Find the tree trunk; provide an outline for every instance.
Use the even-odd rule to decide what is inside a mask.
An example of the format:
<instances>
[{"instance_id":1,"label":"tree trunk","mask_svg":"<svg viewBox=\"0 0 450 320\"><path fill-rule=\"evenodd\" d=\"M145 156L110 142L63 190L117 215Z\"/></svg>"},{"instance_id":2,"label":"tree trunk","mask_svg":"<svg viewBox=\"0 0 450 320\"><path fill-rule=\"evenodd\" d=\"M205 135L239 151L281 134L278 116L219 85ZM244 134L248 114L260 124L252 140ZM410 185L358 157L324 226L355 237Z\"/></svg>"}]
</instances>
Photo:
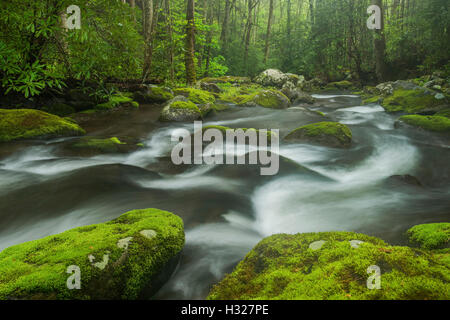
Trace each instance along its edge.
<instances>
[{"instance_id":1,"label":"tree trunk","mask_svg":"<svg viewBox=\"0 0 450 320\"><path fill-rule=\"evenodd\" d=\"M269 16L268 20L266 36L265 49L264 59L264 63L266 64L268 59L269 54L270 40L271 29L272 25L273 15L273 0L270 0Z\"/></svg>"},{"instance_id":2,"label":"tree trunk","mask_svg":"<svg viewBox=\"0 0 450 320\"><path fill-rule=\"evenodd\" d=\"M252 26L252 22L253 14L252 16L253 6L253 0L247 0L248 2L248 7L247 26L245 36L245 42L244 59L244 63L246 70L246 74L248 74L248 58L250 41L251 35Z\"/></svg>"},{"instance_id":3,"label":"tree trunk","mask_svg":"<svg viewBox=\"0 0 450 320\"><path fill-rule=\"evenodd\" d=\"M153 10L153 0L143 0L143 30L145 46L144 57L143 77L143 81L147 80L149 76L151 71L152 57L153 52L152 43L152 37L153 33L152 32Z\"/></svg>"},{"instance_id":4,"label":"tree trunk","mask_svg":"<svg viewBox=\"0 0 450 320\"><path fill-rule=\"evenodd\" d=\"M187 5L187 11L186 18L187 22L186 31L186 44L185 57L186 79L187 85L191 86L195 85L196 81L195 56L195 22L194 18L195 4L195 0L188 0Z\"/></svg>"},{"instance_id":5,"label":"tree trunk","mask_svg":"<svg viewBox=\"0 0 450 320\"><path fill-rule=\"evenodd\" d=\"M374 45L374 49L376 68L376 76L378 81L381 82L385 81L386 73L385 52L386 46L384 30L384 10L382 0L373 0L373 4L379 6L381 10L381 29L375 30Z\"/></svg>"},{"instance_id":6,"label":"tree trunk","mask_svg":"<svg viewBox=\"0 0 450 320\"><path fill-rule=\"evenodd\" d=\"M229 19L230 10L231 4L230 5L230 0L226 0L225 6L225 10L224 17L222 25L221 35L220 39L222 44L222 48L225 48L227 43L227 35Z\"/></svg>"},{"instance_id":7,"label":"tree trunk","mask_svg":"<svg viewBox=\"0 0 450 320\"><path fill-rule=\"evenodd\" d=\"M170 0L165 0L166 22L168 27L168 31L169 53L168 57L169 65L169 77L171 82L175 81L174 80L174 54L173 33L173 24L172 15L171 11Z\"/></svg>"}]
</instances>

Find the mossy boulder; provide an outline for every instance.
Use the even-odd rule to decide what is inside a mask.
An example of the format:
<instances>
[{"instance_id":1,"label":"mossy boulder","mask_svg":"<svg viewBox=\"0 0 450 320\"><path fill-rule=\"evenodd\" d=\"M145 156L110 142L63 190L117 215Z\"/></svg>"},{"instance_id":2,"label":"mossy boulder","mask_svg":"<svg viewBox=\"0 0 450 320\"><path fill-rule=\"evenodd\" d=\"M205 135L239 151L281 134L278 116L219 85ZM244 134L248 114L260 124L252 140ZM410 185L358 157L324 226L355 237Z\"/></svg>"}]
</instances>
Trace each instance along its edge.
<instances>
[{"instance_id":1,"label":"mossy boulder","mask_svg":"<svg viewBox=\"0 0 450 320\"><path fill-rule=\"evenodd\" d=\"M126 153L134 151L140 147L135 143L129 143L122 141L117 137L105 138L83 137L78 141L68 146L67 150L74 152L79 155L85 155L89 156L93 155L109 153Z\"/></svg>"},{"instance_id":2,"label":"mossy boulder","mask_svg":"<svg viewBox=\"0 0 450 320\"><path fill-rule=\"evenodd\" d=\"M352 140L352 132L346 125L335 122L321 122L317 123L306 125L296 129L290 133L284 139L289 142L303 142L322 145L331 147L342 148L347 148L351 146Z\"/></svg>"},{"instance_id":3,"label":"mossy boulder","mask_svg":"<svg viewBox=\"0 0 450 320\"><path fill-rule=\"evenodd\" d=\"M352 82L345 80L337 82L332 82L327 84L326 89L330 89L345 90L350 90L355 88L354 84Z\"/></svg>"},{"instance_id":4,"label":"mossy boulder","mask_svg":"<svg viewBox=\"0 0 450 320\"><path fill-rule=\"evenodd\" d=\"M411 300L450 299L450 265L443 255L424 250L398 246L391 246L376 238L351 232L328 232L291 235L284 234L274 235L263 240L253 249L235 269L213 288L208 297L211 300L311 300ZM373 265L380 268L380 289L369 289L367 283L374 284L369 277L373 274Z\"/></svg>"},{"instance_id":5,"label":"mossy boulder","mask_svg":"<svg viewBox=\"0 0 450 320\"><path fill-rule=\"evenodd\" d=\"M277 90L263 90L252 94L246 95L242 95L235 98L236 103L241 106L248 107L260 106L265 108L278 109L285 109L290 107L291 103L288 97L287 97L281 92Z\"/></svg>"},{"instance_id":6,"label":"mossy boulder","mask_svg":"<svg viewBox=\"0 0 450 320\"><path fill-rule=\"evenodd\" d=\"M428 131L441 132L450 132L450 119L446 117L440 116L433 116L411 115L406 115L399 118L397 124L396 122L396 127L400 127L403 123L411 126L420 128Z\"/></svg>"},{"instance_id":7,"label":"mossy boulder","mask_svg":"<svg viewBox=\"0 0 450 320\"><path fill-rule=\"evenodd\" d=\"M29 109L16 109L14 110L0 109L0 142L6 142L14 140L42 138L52 138L68 136L77 136L85 134L84 130L71 120L63 118L41 111Z\"/></svg>"},{"instance_id":8,"label":"mossy boulder","mask_svg":"<svg viewBox=\"0 0 450 320\"><path fill-rule=\"evenodd\" d=\"M161 284L161 275L173 272L175 262L184 245L184 230L182 220L171 213L155 209L146 209L129 212L110 222L73 229L60 234L10 247L0 252L0 300L12 299L139 299L151 297ZM69 290L67 286L69 275L67 270L71 265L80 269L81 288Z\"/></svg>"},{"instance_id":9,"label":"mossy boulder","mask_svg":"<svg viewBox=\"0 0 450 320\"><path fill-rule=\"evenodd\" d=\"M174 98L174 96L170 89L162 87L154 86L147 86L144 90L136 91L133 96L134 100L141 103L163 103L168 101Z\"/></svg>"},{"instance_id":10,"label":"mossy boulder","mask_svg":"<svg viewBox=\"0 0 450 320\"><path fill-rule=\"evenodd\" d=\"M263 86L269 86L281 88L286 82L290 81L291 77L277 69L267 69L258 75L254 80L254 82Z\"/></svg>"},{"instance_id":11,"label":"mossy boulder","mask_svg":"<svg viewBox=\"0 0 450 320\"><path fill-rule=\"evenodd\" d=\"M180 88L174 90L175 95L179 95L183 96L187 98L192 102L196 104L205 104L214 103L215 99L214 95L207 91L199 89L191 88Z\"/></svg>"},{"instance_id":12,"label":"mossy boulder","mask_svg":"<svg viewBox=\"0 0 450 320\"><path fill-rule=\"evenodd\" d=\"M169 122L178 122L193 121L201 119L203 115L202 112L197 105L183 96L177 96L168 103L164 108L161 113L160 117L160 121Z\"/></svg>"},{"instance_id":13,"label":"mossy boulder","mask_svg":"<svg viewBox=\"0 0 450 320\"><path fill-rule=\"evenodd\" d=\"M412 243L417 244L421 247L425 249L438 249L448 247L450 246L450 223L434 223L430 224L425 224L417 225L408 230L407 233L409 239Z\"/></svg>"},{"instance_id":14,"label":"mossy boulder","mask_svg":"<svg viewBox=\"0 0 450 320\"><path fill-rule=\"evenodd\" d=\"M121 93L117 94L115 94L110 97L109 101L105 102L106 103L99 104L94 108L97 110L102 110L100 111L110 110L119 107L130 107L137 108L139 107L139 103L135 101L131 98L131 94Z\"/></svg>"},{"instance_id":15,"label":"mossy boulder","mask_svg":"<svg viewBox=\"0 0 450 320\"><path fill-rule=\"evenodd\" d=\"M219 84L223 84L227 83L234 84L247 84L251 82L251 79L247 77L227 76L223 76L219 77L210 77L204 78L200 80L201 82Z\"/></svg>"},{"instance_id":16,"label":"mossy boulder","mask_svg":"<svg viewBox=\"0 0 450 320\"><path fill-rule=\"evenodd\" d=\"M412 114L415 113L434 113L444 108L446 104L446 99L436 99L437 94L425 89L408 89L398 88L390 95L384 98L381 104L386 111L391 113L396 112L403 112Z\"/></svg>"}]
</instances>

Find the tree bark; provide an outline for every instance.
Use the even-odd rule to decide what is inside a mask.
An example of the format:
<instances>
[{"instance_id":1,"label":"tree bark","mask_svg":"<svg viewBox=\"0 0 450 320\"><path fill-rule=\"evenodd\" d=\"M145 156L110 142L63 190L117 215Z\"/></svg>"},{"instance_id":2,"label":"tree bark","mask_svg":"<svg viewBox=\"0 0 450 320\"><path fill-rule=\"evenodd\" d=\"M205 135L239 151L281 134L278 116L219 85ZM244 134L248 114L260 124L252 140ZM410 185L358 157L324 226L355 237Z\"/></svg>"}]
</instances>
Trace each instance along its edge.
<instances>
[{"instance_id":1,"label":"tree bark","mask_svg":"<svg viewBox=\"0 0 450 320\"><path fill-rule=\"evenodd\" d=\"M373 4L379 6L381 10L381 29L375 30L374 45L374 49L376 69L376 77L379 82L383 82L386 77L386 73L387 67L386 69L385 55L386 45L384 29L384 10L382 0L373 0Z\"/></svg>"},{"instance_id":2,"label":"tree bark","mask_svg":"<svg viewBox=\"0 0 450 320\"><path fill-rule=\"evenodd\" d=\"M153 0L143 0L143 30L145 46L144 57L143 77L143 81L147 80L149 76L151 71L152 57L153 52L152 43L152 38L153 32L152 34L153 11Z\"/></svg>"},{"instance_id":3,"label":"tree bark","mask_svg":"<svg viewBox=\"0 0 450 320\"><path fill-rule=\"evenodd\" d=\"M270 0L269 15L267 27L266 37L265 48L264 58L264 62L266 65L268 58L269 54L270 40L271 30L273 18L273 8L274 10L273 0Z\"/></svg>"},{"instance_id":4,"label":"tree bark","mask_svg":"<svg viewBox=\"0 0 450 320\"><path fill-rule=\"evenodd\" d=\"M186 44L185 57L186 79L187 85L191 86L195 85L196 81L195 56L195 22L194 18L195 4L195 0L187 0L187 11L186 18L187 22L186 31Z\"/></svg>"}]
</instances>

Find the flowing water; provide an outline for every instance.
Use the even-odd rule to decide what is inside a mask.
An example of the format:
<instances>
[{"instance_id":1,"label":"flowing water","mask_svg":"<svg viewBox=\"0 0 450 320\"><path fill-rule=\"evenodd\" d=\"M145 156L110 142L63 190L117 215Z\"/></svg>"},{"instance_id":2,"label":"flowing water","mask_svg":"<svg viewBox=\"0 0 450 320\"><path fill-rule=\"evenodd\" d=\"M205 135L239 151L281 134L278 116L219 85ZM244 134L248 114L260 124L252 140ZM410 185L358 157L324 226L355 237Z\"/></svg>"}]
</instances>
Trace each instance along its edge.
<instances>
[{"instance_id":1,"label":"flowing water","mask_svg":"<svg viewBox=\"0 0 450 320\"><path fill-rule=\"evenodd\" d=\"M395 116L385 113L379 105L362 106L360 97L351 95L316 95L318 102L312 109L325 113L328 119L346 124L352 129L354 139L352 148L343 150L303 144L280 144L280 172L274 176L261 176L257 165L174 166L170 159L172 132L181 128L193 129L193 124L160 124L156 119L162 107L142 106L139 111L104 116L82 123L94 136L126 136L140 139L145 147L130 154L77 157L65 154L62 150L74 138L48 141L8 143L0 146L0 250L12 245L54 234L76 227L110 220L129 210L153 207L173 212L184 219L186 230L186 244L180 264L171 279L156 295L155 299L204 299L213 284L217 282L239 262L251 248L263 238L272 234L327 231L356 231L380 237L393 244L405 244L404 232L414 224L449 221L450 215L450 152L448 138L408 128L394 129ZM295 106L287 110L236 107L207 119L204 123L234 127L280 129L281 138L294 129L307 123L325 121L318 115ZM413 175L422 185L409 184L400 179L392 179L392 175ZM235 152L231 146L226 147L227 152ZM237 153L246 149L241 146Z\"/></svg>"}]
</instances>

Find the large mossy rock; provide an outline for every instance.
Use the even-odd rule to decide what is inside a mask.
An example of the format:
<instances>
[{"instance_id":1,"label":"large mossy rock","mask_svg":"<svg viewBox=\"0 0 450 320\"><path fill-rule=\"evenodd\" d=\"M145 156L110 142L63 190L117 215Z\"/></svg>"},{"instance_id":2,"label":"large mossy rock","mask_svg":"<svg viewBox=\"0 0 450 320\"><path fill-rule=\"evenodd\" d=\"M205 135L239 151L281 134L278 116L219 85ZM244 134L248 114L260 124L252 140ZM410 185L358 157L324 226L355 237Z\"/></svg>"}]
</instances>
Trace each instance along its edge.
<instances>
[{"instance_id":1,"label":"large mossy rock","mask_svg":"<svg viewBox=\"0 0 450 320\"><path fill-rule=\"evenodd\" d=\"M69 154L73 154L79 156L93 156L102 154L123 153L129 153L137 150L141 147L135 141L131 142L129 138L123 141L116 137L106 138L84 137L73 143L69 144L64 148L64 152L68 152ZM61 153L64 155L65 153Z\"/></svg>"},{"instance_id":2,"label":"large mossy rock","mask_svg":"<svg viewBox=\"0 0 450 320\"><path fill-rule=\"evenodd\" d=\"M408 230L407 234L411 242L417 244L421 247L425 249L438 249L447 247L450 247L450 223L433 223L431 224L427 224L417 225Z\"/></svg>"},{"instance_id":3,"label":"large mossy rock","mask_svg":"<svg viewBox=\"0 0 450 320\"><path fill-rule=\"evenodd\" d=\"M269 237L261 241L232 272L213 288L208 297L211 300L273 300L277 299L288 300L344 300L348 299L363 300L381 300L450 299L450 265L443 254L407 247L391 246L379 239L351 232L328 232L291 235L282 234ZM374 283L368 278L375 273L367 272L370 266L379 266L381 275L379 288L368 289L367 282Z\"/></svg>"},{"instance_id":4,"label":"large mossy rock","mask_svg":"<svg viewBox=\"0 0 450 320\"><path fill-rule=\"evenodd\" d=\"M271 86L281 88L286 82L290 81L291 77L277 69L267 69L258 75L254 80L254 82L263 86Z\"/></svg>"},{"instance_id":5,"label":"large mossy rock","mask_svg":"<svg viewBox=\"0 0 450 320\"><path fill-rule=\"evenodd\" d=\"M27 109L16 109L14 110L0 109L0 142L5 142L22 139L47 138L52 138L68 136L77 136L85 134L85 131L70 119L63 118L37 110Z\"/></svg>"},{"instance_id":6,"label":"large mossy rock","mask_svg":"<svg viewBox=\"0 0 450 320\"><path fill-rule=\"evenodd\" d=\"M350 90L355 89L355 85L351 82L347 80L342 80L344 81L334 82L328 83L326 87L327 90Z\"/></svg>"},{"instance_id":7,"label":"large mossy rock","mask_svg":"<svg viewBox=\"0 0 450 320\"><path fill-rule=\"evenodd\" d=\"M173 270L175 263L184 245L184 231L182 219L170 213L155 209L146 209L129 212L110 222L73 229L60 234L10 247L0 253L0 300L9 299L131 299L148 298L159 288L155 285L160 285L162 276L168 277ZM68 289L67 285L70 274L66 273L70 266L78 266L81 272L81 289Z\"/></svg>"},{"instance_id":8,"label":"large mossy rock","mask_svg":"<svg viewBox=\"0 0 450 320\"><path fill-rule=\"evenodd\" d=\"M174 96L170 89L151 85L152 86L146 86L144 90L136 91L133 96L134 100L141 103L163 103L168 101L174 98Z\"/></svg>"},{"instance_id":9,"label":"large mossy rock","mask_svg":"<svg viewBox=\"0 0 450 320\"><path fill-rule=\"evenodd\" d=\"M260 106L265 108L278 109L285 109L290 107L291 103L288 97L287 97L281 92L277 90L263 90L252 94L246 95L242 95L235 98L236 103L241 106L248 107Z\"/></svg>"},{"instance_id":10,"label":"large mossy rock","mask_svg":"<svg viewBox=\"0 0 450 320\"><path fill-rule=\"evenodd\" d=\"M211 93L207 91L199 89L191 88L180 88L178 89L174 89L174 91L175 95L179 96L183 96L187 98L192 102L196 104L207 104L214 103L215 101L215 96Z\"/></svg>"},{"instance_id":11,"label":"large mossy rock","mask_svg":"<svg viewBox=\"0 0 450 320\"><path fill-rule=\"evenodd\" d=\"M194 103L183 96L178 96L173 99L166 105L162 111L159 120L165 122L182 122L193 121L201 119L203 115L199 107Z\"/></svg>"},{"instance_id":12,"label":"large mossy rock","mask_svg":"<svg viewBox=\"0 0 450 320\"><path fill-rule=\"evenodd\" d=\"M397 127L401 126L402 124L406 124L415 127L423 129L428 131L439 132L450 132L450 119L446 117L442 116L432 116L410 115L406 115L399 118L395 125Z\"/></svg>"},{"instance_id":13,"label":"large mossy rock","mask_svg":"<svg viewBox=\"0 0 450 320\"><path fill-rule=\"evenodd\" d=\"M403 112L412 114L417 113L434 113L446 107L448 103L447 98L443 95L436 92L407 81L397 81L391 84L393 89L392 93L383 99L382 105L387 112Z\"/></svg>"},{"instance_id":14,"label":"large mossy rock","mask_svg":"<svg viewBox=\"0 0 450 320\"><path fill-rule=\"evenodd\" d=\"M290 133L284 139L289 142L303 142L322 145L331 147L342 148L347 148L351 146L352 140L352 132L346 125L335 122L321 122L317 123L306 125L296 129Z\"/></svg>"}]
</instances>

